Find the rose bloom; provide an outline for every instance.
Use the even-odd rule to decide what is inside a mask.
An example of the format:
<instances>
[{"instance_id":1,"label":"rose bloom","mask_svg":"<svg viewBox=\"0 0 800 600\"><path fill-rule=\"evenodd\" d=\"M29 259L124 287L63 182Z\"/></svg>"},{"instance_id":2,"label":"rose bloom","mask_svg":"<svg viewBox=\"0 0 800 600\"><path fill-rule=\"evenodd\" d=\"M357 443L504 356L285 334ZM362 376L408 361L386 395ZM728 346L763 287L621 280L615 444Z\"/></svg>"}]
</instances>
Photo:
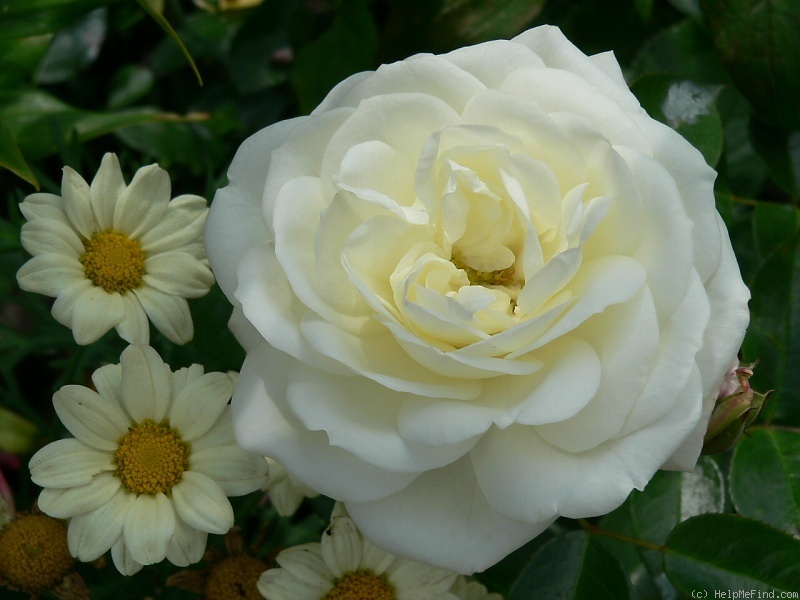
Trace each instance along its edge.
<instances>
[{"instance_id":1,"label":"rose bloom","mask_svg":"<svg viewBox=\"0 0 800 600\"><path fill-rule=\"evenodd\" d=\"M422 55L352 76L337 86L311 115L275 124L247 139L234 158L227 187L217 192L206 227L207 252L217 279L235 308L230 325L248 352L234 395L232 410L238 440L245 448L274 458L303 483L342 502L364 536L391 553L467 573L486 568L548 527L559 516L579 518L601 515L619 506L633 489L642 489L659 468L693 468L716 392L741 343L748 320L747 298L726 230L714 206L714 172L694 148L670 128L648 117L630 92L611 52L586 57L554 27L533 28L510 41L493 41L438 56Z\"/></svg>"}]
</instances>

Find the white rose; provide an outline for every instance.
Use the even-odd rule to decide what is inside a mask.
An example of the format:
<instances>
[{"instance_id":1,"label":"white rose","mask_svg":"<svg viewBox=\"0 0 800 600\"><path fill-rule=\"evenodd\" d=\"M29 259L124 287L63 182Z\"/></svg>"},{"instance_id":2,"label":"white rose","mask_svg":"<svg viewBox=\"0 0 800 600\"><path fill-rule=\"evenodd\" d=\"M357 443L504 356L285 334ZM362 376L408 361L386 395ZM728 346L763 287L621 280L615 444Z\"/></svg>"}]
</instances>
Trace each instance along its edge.
<instances>
[{"instance_id":1,"label":"white rose","mask_svg":"<svg viewBox=\"0 0 800 600\"><path fill-rule=\"evenodd\" d=\"M484 569L541 532L558 516L578 518L604 514L621 504L633 488L642 489L660 467L690 469L697 458L715 392L740 345L748 321L747 298L726 230L714 207L714 172L691 145L669 128L648 117L628 89L611 52L587 58L554 27L538 27L510 41L488 42L440 56L422 55L353 76L336 87L312 115L274 124L245 141L229 170L230 185L217 193L206 228L207 251L218 281L235 307L231 326L248 352L232 403L237 437L245 449L273 457L305 484L344 503L363 534L389 552L466 573Z\"/></svg>"}]
</instances>

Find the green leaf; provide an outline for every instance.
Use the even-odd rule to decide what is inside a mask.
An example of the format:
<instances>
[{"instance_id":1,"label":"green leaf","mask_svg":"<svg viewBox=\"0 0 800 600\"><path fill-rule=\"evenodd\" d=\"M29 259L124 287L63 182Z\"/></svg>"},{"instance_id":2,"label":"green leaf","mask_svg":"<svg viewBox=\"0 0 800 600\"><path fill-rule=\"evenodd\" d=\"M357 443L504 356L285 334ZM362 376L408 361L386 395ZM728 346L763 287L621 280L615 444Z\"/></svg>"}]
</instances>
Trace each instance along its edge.
<instances>
[{"instance_id":1,"label":"green leaf","mask_svg":"<svg viewBox=\"0 0 800 600\"><path fill-rule=\"evenodd\" d=\"M765 429L754 430L751 437L743 439L735 449L729 474L731 496L738 512L742 514L768 523L793 535L800 534L800 432Z\"/></svg>"},{"instance_id":2,"label":"green leaf","mask_svg":"<svg viewBox=\"0 0 800 600\"><path fill-rule=\"evenodd\" d=\"M722 475L714 460L708 457L701 457L693 472L658 471L642 492L633 492L630 498L630 509L635 537L657 544L663 544L672 528L680 522L697 515L712 512L721 512L724 508L724 485Z\"/></svg>"},{"instance_id":3,"label":"green leaf","mask_svg":"<svg viewBox=\"0 0 800 600\"><path fill-rule=\"evenodd\" d=\"M789 133L775 130L752 119L750 123L750 138L759 156L763 161L774 181L788 193L796 198L800 196L800 130Z\"/></svg>"},{"instance_id":4,"label":"green leaf","mask_svg":"<svg viewBox=\"0 0 800 600\"><path fill-rule=\"evenodd\" d=\"M298 95L302 112L310 112L336 84L354 73L372 68L377 46L377 32L366 0L354 0L341 3L332 28L316 40L302 49L298 54L292 79Z\"/></svg>"},{"instance_id":5,"label":"green leaf","mask_svg":"<svg viewBox=\"0 0 800 600\"><path fill-rule=\"evenodd\" d=\"M0 166L4 167L31 184L38 190L40 189L39 183L26 161L19 148L9 128L4 119L0 115Z\"/></svg>"},{"instance_id":6,"label":"green leaf","mask_svg":"<svg viewBox=\"0 0 800 600\"><path fill-rule=\"evenodd\" d=\"M529 600L533 598L541 598L571 600L623 600L630 597L630 584L622 566L613 554L595 537L581 531L577 531L558 536L540 548L535 554L512 588L507 600Z\"/></svg>"},{"instance_id":7,"label":"green leaf","mask_svg":"<svg viewBox=\"0 0 800 600\"><path fill-rule=\"evenodd\" d=\"M796 0L701 0L701 6L713 34L714 42L720 57L738 88L749 100L760 119L778 128L787 130L800 129L800 112L797 107L797 99L800 95L800 3Z\"/></svg>"},{"instance_id":8,"label":"green leaf","mask_svg":"<svg viewBox=\"0 0 800 600\"><path fill-rule=\"evenodd\" d=\"M643 21L647 21L651 18L653 10L654 0L634 0L635 7L639 15Z\"/></svg>"},{"instance_id":9,"label":"green leaf","mask_svg":"<svg viewBox=\"0 0 800 600\"><path fill-rule=\"evenodd\" d=\"M13 137L18 141L20 152L30 160L36 160L53 154L75 133L79 141L85 141L123 128L146 123L197 120L197 118L190 115L185 117L148 108L133 109L121 111L91 112L75 108L46 93L38 91L19 91L15 92L0 92L0 118L5 119Z\"/></svg>"},{"instance_id":10,"label":"green leaf","mask_svg":"<svg viewBox=\"0 0 800 600\"><path fill-rule=\"evenodd\" d=\"M765 418L787 423L796 423L800 415L800 356L800 249L798 243L800 232L800 212L791 206L763 203L757 204L752 217L752 243L749 250L756 255L741 264L746 267L745 280L752 293L750 308L752 316L743 347L744 358L750 362L759 360L752 383L756 389L778 388L778 392L771 397L764 410Z\"/></svg>"},{"instance_id":11,"label":"green leaf","mask_svg":"<svg viewBox=\"0 0 800 600\"><path fill-rule=\"evenodd\" d=\"M713 597L714 590L800 591L800 541L763 523L734 515L724 514L709 514L692 518L679 524L668 537L665 558L665 569L672 583L685 594L689 595L700 590L707 590L709 599Z\"/></svg>"},{"instance_id":12,"label":"green leaf","mask_svg":"<svg viewBox=\"0 0 800 600\"><path fill-rule=\"evenodd\" d=\"M36 84L49 84L63 82L75 76L82 70L96 60L106 36L107 24L107 9L102 7L91 11L73 23L57 32L53 38L42 61L39 63L35 78Z\"/></svg>"},{"instance_id":13,"label":"green leaf","mask_svg":"<svg viewBox=\"0 0 800 600\"><path fill-rule=\"evenodd\" d=\"M609 536L605 535L599 538L602 542L617 558L623 566L631 583L632 591L632 597L637 600L652 599L663 600L665 594L659 593L658 581L652 577L644 562L637 546L629 542ZM627 538L636 538L636 534L633 529L632 520L630 516L629 500L619 508L603 517L597 525L600 529L617 533ZM666 581L666 576L661 574Z\"/></svg>"},{"instance_id":14,"label":"green leaf","mask_svg":"<svg viewBox=\"0 0 800 600\"><path fill-rule=\"evenodd\" d=\"M698 0L669 0L669 2L674 8L688 16L698 18L703 15L699 6Z\"/></svg>"},{"instance_id":15,"label":"green leaf","mask_svg":"<svg viewBox=\"0 0 800 600\"><path fill-rule=\"evenodd\" d=\"M388 21L389 25L381 40L382 46L391 52L391 59L401 58L420 51L444 52L463 46L500 38L510 38L527 28L546 4L546 0L406 0L402 2L395 2Z\"/></svg>"},{"instance_id":16,"label":"green leaf","mask_svg":"<svg viewBox=\"0 0 800 600\"><path fill-rule=\"evenodd\" d=\"M108 104L109 108L121 108L132 104L143 97L152 90L155 84L155 78L153 72L149 69L145 67L136 65L130 65L119 70L114 76L111 83L111 90L109 95Z\"/></svg>"},{"instance_id":17,"label":"green leaf","mask_svg":"<svg viewBox=\"0 0 800 600\"><path fill-rule=\"evenodd\" d=\"M73 22L89 11L99 7L114 4L122 0L0 0L0 39L15 39L54 33L63 27Z\"/></svg>"},{"instance_id":18,"label":"green leaf","mask_svg":"<svg viewBox=\"0 0 800 600\"><path fill-rule=\"evenodd\" d=\"M634 78L652 72L667 72L697 83L728 83L729 79L716 54L715 48L706 31L695 19L688 18L658 33L642 46L633 63L631 73Z\"/></svg>"},{"instance_id":19,"label":"green leaf","mask_svg":"<svg viewBox=\"0 0 800 600\"><path fill-rule=\"evenodd\" d=\"M723 91L717 104L724 127L725 141L724 163L718 166L721 177L729 184L731 192L737 195L750 198L758 197L761 193L767 177L767 170L755 149L750 136L751 109L745 98L733 87L729 86Z\"/></svg>"},{"instance_id":20,"label":"green leaf","mask_svg":"<svg viewBox=\"0 0 800 600\"><path fill-rule=\"evenodd\" d=\"M174 42L178 47L193 71L197 79L199 85L203 86L203 81L199 71L191 55L178 35L170 24L166 19L153 5L152 0L137 0L138 3L149 16L152 17Z\"/></svg>"},{"instance_id":21,"label":"green leaf","mask_svg":"<svg viewBox=\"0 0 800 600\"><path fill-rule=\"evenodd\" d=\"M31 80L36 69L46 52L52 38L54 34L46 34L27 38L15 39L0 39L0 89L10 89Z\"/></svg>"},{"instance_id":22,"label":"green leaf","mask_svg":"<svg viewBox=\"0 0 800 600\"><path fill-rule=\"evenodd\" d=\"M718 86L699 85L670 74L654 73L637 78L631 89L650 116L668 125L677 131L701 152L709 165L713 167L718 163L723 147L723 130L719 114L716 107L716 101L722 88Z\"/></svg>"},{"instance_id":23,"label":"green leaf","mask_svg":"<svg viewBox=\"0 0 800 600\"><path fill-rule=\"evenodd\" d=\"M650 481L644 491L632 493L629 499L630 513L634 537L659 545L664 544L670 531L679 523L693 516L709 512L721 512L724 507L724 485L722 475L714 460L708 457L701 457L695 469L689 473L670 471L659 471ZM653 580L663 597L670 598L675 597L675 591L665 575L663 568L663 554L652 550L640 549L640 554Z\"/></svg>"}]
</instances>

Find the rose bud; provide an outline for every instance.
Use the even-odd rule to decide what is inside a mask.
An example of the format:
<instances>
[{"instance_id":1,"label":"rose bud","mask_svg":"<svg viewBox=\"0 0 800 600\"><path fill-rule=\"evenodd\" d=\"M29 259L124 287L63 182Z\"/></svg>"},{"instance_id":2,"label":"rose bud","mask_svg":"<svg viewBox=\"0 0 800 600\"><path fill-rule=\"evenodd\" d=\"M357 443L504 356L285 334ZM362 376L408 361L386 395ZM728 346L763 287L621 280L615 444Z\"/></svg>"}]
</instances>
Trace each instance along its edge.
<instances>
[{"instance_id":1,"label":"rose bud","mask_svg":"<svg viewBox=\"0 0 800 600\"><path fill-rule=\"evenodd\" d=\"M756 392L750 387L749 379L753 374L755 363L749 364L741 364L737 361L727 374L720 387L716 404L711 415L702 450L702 454L712 454L727 451L737 443L742 435L758 416L772 391L763 394Z\"/></svg>"}]
</instances>

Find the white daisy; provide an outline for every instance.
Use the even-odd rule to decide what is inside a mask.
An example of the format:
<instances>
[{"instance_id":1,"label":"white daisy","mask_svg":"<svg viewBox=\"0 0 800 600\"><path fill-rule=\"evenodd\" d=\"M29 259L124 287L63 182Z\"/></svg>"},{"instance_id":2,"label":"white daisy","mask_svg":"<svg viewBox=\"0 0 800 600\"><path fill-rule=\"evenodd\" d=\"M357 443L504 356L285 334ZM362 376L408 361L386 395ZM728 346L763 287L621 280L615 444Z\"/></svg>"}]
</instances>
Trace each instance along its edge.
<instances>
[{"instance_id":1,"label":"white daisy","mask_svg":"<svg viewBox=\"0 0 800 600\"><path fill-rule=\"evenodd\" d=\"M155 164L139 169L130 184L126 186L116 155L104 155L101 166L90 186L74 169L64 167L60 196L47 193L32 193L19 206L28 222L23 225L21 235L22 246L33 256L16 274L21 289L57 298L52 309L53 318L72 329L77 344L90 344L114 326L122 338L131 343L149 344L148 316L159 331L175 343L182 344L193 338L193 324L186 299L205 295L214 282L203 248L203 229L208 210L205 198L185 194L170 201L171 189L168 173Z\"/></svg>"},{"instance_id":2,"label":"white daisy","mask_svg":"<svg viewBox=\"0 0 800 600\"><path fill-rule=\"evenodd\" d=\"M489 593L484 585L476 581L470 581L462 575L459 574L450 590L459 600L503 600L502 595L495 593Z\"/></svg>"},{"instance_id":3,"label":"white daisy","mask_svg":"<svg viewBox=\"0 0 800 600\"><path fill-rule=\"evenodd\" d=\"M75 438L63 439L43 447L30 461L31 480L44 488L38 499L40 510L56 518L70 518L68 540L70 553L81 561L93 561L111 548L115 565L123 574L135 574L142 566L166 559L181 567L199 561L204 552L208 533L224 534L233 526L234 514L226 496L242 495L262 488L269 468L263 457L243 451L235 443L228 403L234 385L231 377L223 373L205 373L199 364L173 372L150 346L130 346L122 353L120 365L107 365L94 372L92 379L97 392L78 385L64 386L52 398L58 417Z\"/></svg>"},{"instance_id":4,"label":"white daisy","mask_svg":"<svg viewBox=\"0 0 800 600\"><path fill-rule=\"evenodd\" d=\"M362 537L352 520L345 513L341 504L336 506L329 526L322 535L321 542L299 545L283 551L276 558L281 568L267 570L260 578L258 588L267 600L459 600L449 590L457 576L453 572L396 557L381 550Z\"/></svg>"},{"instance_id":5,"label":"white daisy","mask_svg":"<svg viewBox=\"0 0 800 600\"><path fill-rule=\"evenodd\" d=\"M317 496L317 492L290 475L280 464L271 458L268 458L270 478L262 490L268 492L270 500L280 516L292 516L306 496L310 498Z\"/></svg>"}]
</instances>

